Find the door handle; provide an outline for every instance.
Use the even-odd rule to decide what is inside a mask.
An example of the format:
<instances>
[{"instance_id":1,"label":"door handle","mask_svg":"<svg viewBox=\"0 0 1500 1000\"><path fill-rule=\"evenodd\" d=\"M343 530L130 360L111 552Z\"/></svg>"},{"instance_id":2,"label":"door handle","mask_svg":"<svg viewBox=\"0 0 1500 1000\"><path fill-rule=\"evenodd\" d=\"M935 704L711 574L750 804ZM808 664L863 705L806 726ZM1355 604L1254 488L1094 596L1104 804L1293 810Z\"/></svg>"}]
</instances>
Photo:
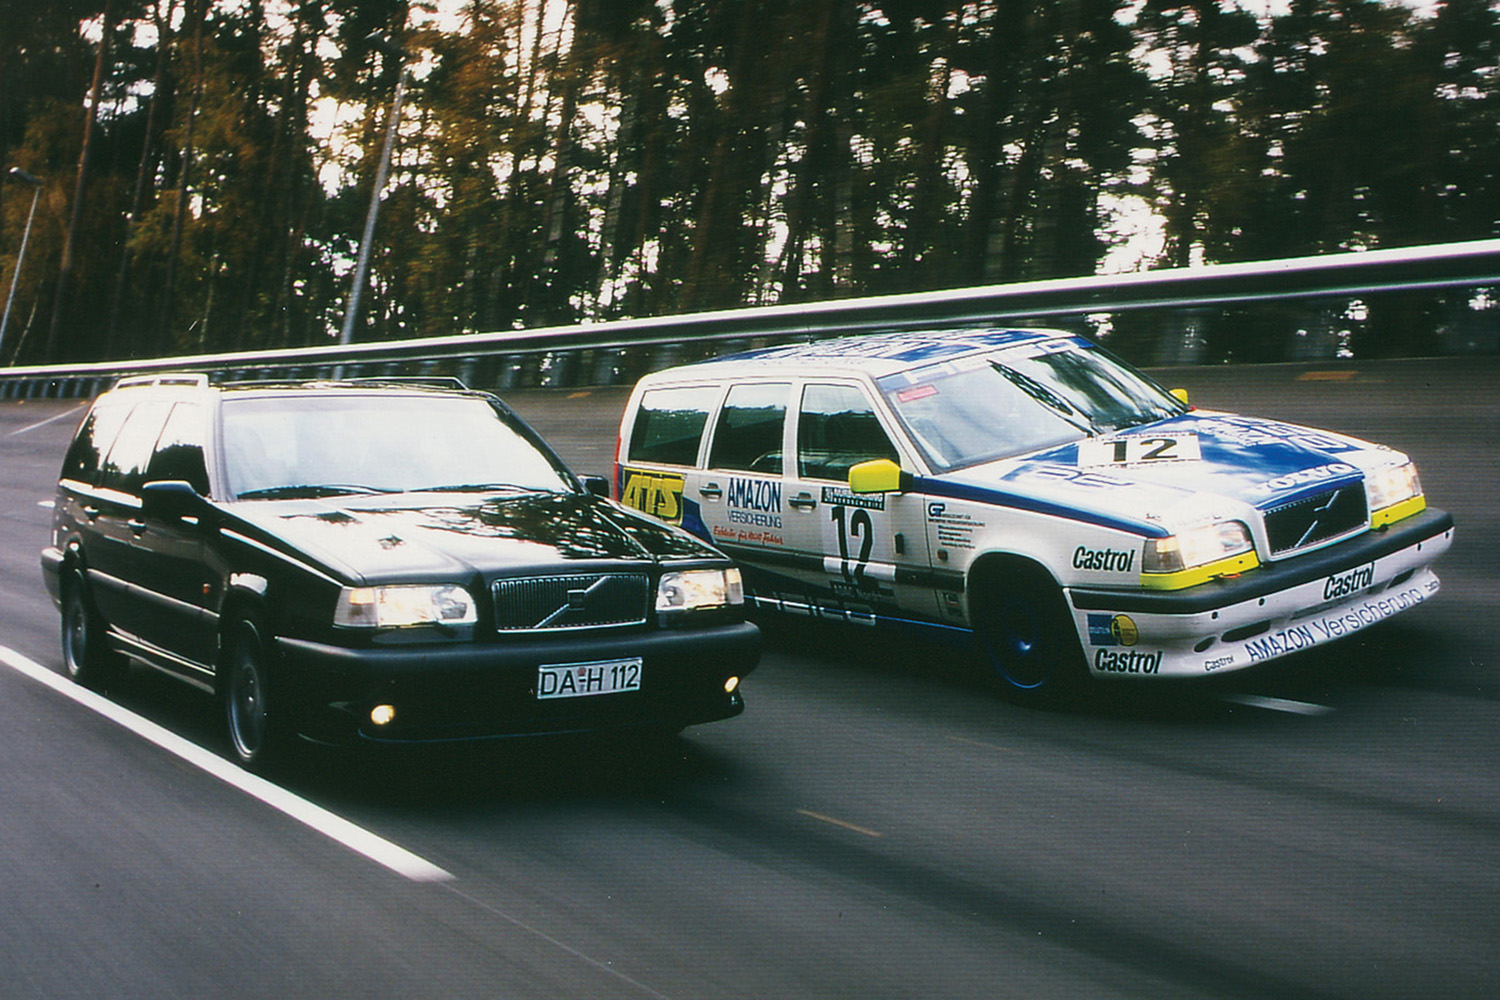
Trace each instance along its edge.
<instances>
[{"instance_id":1,"label":"door handle","mask_svg":"<svg viewBox=\"0 0 1500 1000\"><path fill-rule=\"evenodd\" d=\"M138 536L142 534L146 531L147 525L144 520L132 519L127 522L127 525L133 534Z\"/></svg>"},{"instance_id":2,"label":"door handle","mask_svg":"<svg viewBox=\"0 0 1500 1000\"><path fill-rule=\"evenodd\" d=\"M791 498L788 502L790 506L802 510L811 510L817 506L817 501L810 492L804 491Z\"/></svg>"},{"instance_id":3,"label":"door handle","mask_svg":"<svg viewBox=\"0 0 1500 1000\"><path fill-rule=\"evenodd\" d=\"M723 491L721 487L716 483L708 483L699 487L699 492L701 496L710 499L718 499L722 497Z\"/></svg>"},{"instance_id":4,"label":"door handle","mask_svg":"<svg viewBox=\"0 0 1500 1000\"><path fill-rule=\"evenodd\" d=\"M90 505L85 505L81 507L81 511L88 520L93 521L97 519L100 513L100 508Z\"/></svg>"}]
</instances>

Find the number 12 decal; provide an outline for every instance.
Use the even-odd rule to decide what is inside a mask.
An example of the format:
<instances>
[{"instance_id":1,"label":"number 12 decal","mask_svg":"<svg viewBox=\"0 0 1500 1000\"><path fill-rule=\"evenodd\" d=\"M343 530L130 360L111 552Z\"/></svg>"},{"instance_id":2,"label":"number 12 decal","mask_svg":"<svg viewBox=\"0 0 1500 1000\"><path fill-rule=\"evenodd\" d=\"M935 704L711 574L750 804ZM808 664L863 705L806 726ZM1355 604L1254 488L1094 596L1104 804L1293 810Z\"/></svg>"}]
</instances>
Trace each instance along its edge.
<instances>
[{"instance_id":1,"label":"number 12 decal","mask_svg":"<svg viewBox=\"0 0 1500 1000\"><path fill-rule=\"evenodd\" d=\"M1175 435L1145 435L1087 439L1079 443L1078 466L1116 466L1160 464L1170 462L1196 461L1201 459L1199 441L1195 432Z\"/></svg>"},{"instance_id":2,"label":"number 12 decal","mask_svg":"<svg viewBox=\"0 0 1500 1000\"><path fill-rule=\"evenodd\" d=\"M846 581L857 586L863 586L865 570L871 554L873 543L873 526L870 514L863 508L850 509L842 505L833 505L831 509L831 517L836 527L842 575ZM850 564L850 543L851 537L859 540L859 551L852 570Z\"/></svg>"}]
</instances>

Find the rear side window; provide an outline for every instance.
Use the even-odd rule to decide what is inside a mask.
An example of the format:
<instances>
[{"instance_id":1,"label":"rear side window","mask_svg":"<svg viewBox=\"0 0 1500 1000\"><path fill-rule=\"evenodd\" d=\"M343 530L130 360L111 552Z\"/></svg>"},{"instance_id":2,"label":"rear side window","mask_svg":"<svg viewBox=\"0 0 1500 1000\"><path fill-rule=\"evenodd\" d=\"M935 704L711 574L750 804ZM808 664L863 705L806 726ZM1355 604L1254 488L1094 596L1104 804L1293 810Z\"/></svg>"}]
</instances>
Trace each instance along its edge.
<instances>
[{"instance_id":1,"label":"rear side window","mask_svg":"<svg viewBox=\"0 0 1500 1000\"><path fill-rule=\"evenodd\" d=\"M209 487L204 454L204 424L202 407L197 403L179 402L174 406L158 439L145 476L145 481L179 480L188 482L200 495L208 496Z\"/></svg>"},{"instance_id":2,"label":"rear side window","mask_svg":"<svg viewBox=\"0 0 1500 1000\"><path fill-rule=\"evenodd\" d=\"M140 403L133 408L110 448L103 463L99 486L129 493L138 493L145 479L145 471L172 404L166 400L154 400Z\"/></svg>"},{"instance_id":3,"label":"rear side window","mask_svg":"<svg viewBox=\"0 0 1500 1000\"><path fill-rule=\"evenodd\" d=\"M715 386L699 386L648 390L643 394L632 430L628 461L689 466L696 465L700 439L709 414L717 401L720 390Z\"/></svg>"},{"instance_id":4,"label":"rear side window","mask_svg":"<svg viewBox=\"0 0 1500 1000\"><path fill-rule=\"evenodd\" d=\"M801 476L807 478L844 481L852 465L876 459L887 459L899 462L898 453L885 432L865 394L855 386L813 383L804 389L798 426L798 452Z\"/></svg>"},{"instance_id":5,"label":"rear side window","mask_svg":"<svg viewBox=\"0 0 1500 1000\"><path fill-rule=\"evenodd\" d=\"M77 433L65 457L59 478L93 485L97 484L102 463L131 410L131 405L117 402L102 402L92 409Z\"/></svg>"},{"instance_id":6,"label":"rear side window","mask_svg":"<svg viewBox=\"0 0 1500 1000\"><path fill-rule=\"evenodd\" d=\"M791 388L790 384L770 384L749 383L732 386L716 425L709 461L710 468L780 475L783 467L783 429Z\"/></svg>"}]
</instances>

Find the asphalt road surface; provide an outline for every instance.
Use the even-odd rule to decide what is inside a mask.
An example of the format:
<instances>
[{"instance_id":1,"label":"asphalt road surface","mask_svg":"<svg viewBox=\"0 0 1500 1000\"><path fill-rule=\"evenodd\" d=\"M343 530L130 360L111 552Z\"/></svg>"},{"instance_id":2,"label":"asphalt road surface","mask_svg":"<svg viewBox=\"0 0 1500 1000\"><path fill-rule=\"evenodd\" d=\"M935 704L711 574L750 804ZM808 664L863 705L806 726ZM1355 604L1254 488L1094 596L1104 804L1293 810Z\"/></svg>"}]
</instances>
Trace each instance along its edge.
<instances>
[{"instance_id":1,"label":"asphalt road surface","mask_svg":"<svg viewBox=\"0 0 1500 1000\"><path fill-rule=\"evenodd\" d=\"M1453 511L1459 527L1437 600L1339 644L1210 684L1106 688L1078 707L1047 711L1015 706L982 684L962 650L771 620L763 667L746 682L747 712L736 720L691 729L666 748L614 740L531 741L441 753L304 753L265 783L240 778L207 698L141 672L105 700L61 680L56 619L37 568L61 451L81 411L70 401L0 404L0 998L861 998L1483 998L1500 996L1500 559L1499 363L1483 360L1174 371L1163 376L1203 406L1286 418L1372 437L1413 454L1432 503ZM608 471L623 392L519 393L510 398L583 473Z\"/></svg>"}]
</instances>

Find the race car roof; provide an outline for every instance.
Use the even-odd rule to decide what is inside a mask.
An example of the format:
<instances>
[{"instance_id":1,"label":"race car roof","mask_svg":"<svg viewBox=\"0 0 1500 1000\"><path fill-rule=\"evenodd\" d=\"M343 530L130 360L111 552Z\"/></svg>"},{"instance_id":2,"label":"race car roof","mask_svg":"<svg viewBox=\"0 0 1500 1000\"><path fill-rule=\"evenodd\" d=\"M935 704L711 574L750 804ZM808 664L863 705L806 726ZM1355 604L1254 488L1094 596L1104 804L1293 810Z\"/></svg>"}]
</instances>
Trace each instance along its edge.
<instances>
[{"instance_id":1,"label":"race car roof","mask_svg":"<svg viewBox=\"0 0 1500 1000\"><path fill-rule=\"evenodd\" d=\"M1070 333L1053 329L975 328L954 330L897 331L859 335L757 349L689 365L677 370L699 375L720 374L721 367L742 371L750 368L781 370L795 368L804 371L858 371L877 378L916 366L1031 342L1072 337Z\"/></svg>"}]
</instances>

